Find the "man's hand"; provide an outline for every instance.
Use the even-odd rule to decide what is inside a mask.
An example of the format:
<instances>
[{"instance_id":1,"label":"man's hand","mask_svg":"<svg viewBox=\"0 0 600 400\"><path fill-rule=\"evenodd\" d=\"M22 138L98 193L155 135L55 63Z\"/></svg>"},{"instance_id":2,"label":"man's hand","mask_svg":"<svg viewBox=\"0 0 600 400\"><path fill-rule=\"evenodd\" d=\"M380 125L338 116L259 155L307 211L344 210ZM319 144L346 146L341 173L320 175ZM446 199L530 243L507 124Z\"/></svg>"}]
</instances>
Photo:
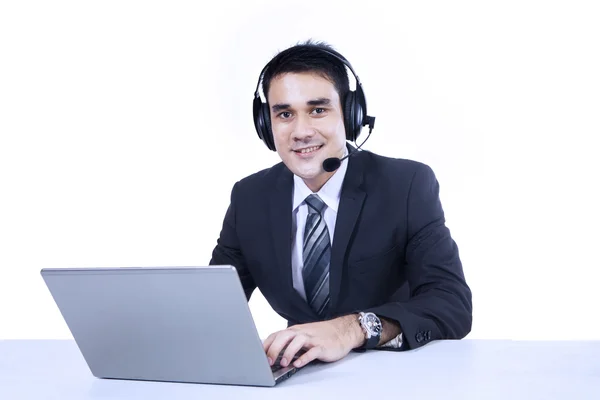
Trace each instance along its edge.
<instances>
[{"instance_id":1,"label":"man's hand","mask_svg":"<svg viewBox=\"0 0 600 400\"><path fill-rule=\"evenodd\" d=\"M286 348L281 360L281 366L286 367L298 352L302 349L308 350L292 364L296 367L300 367L316 359L327 362L331 362L339 360L346 356L351 350L362 345L365 339L364 333L361 328L356 313L346 316L327 321L296 325L284 330L271 334L263 343L270 365L273 364L283 349Z\"/></svg>"}]
</instances>

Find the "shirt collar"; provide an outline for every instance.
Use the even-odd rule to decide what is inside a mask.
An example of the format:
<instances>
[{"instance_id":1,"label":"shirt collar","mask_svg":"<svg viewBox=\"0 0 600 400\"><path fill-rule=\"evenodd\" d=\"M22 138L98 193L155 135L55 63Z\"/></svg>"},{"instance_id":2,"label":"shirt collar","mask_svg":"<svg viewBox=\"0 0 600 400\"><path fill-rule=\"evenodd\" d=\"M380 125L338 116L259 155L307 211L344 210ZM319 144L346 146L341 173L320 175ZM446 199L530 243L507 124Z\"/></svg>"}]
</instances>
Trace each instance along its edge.
<instances>
[{"instance_id":1,"label":"shirt collar","mask_svg":"<svg viewBox=\"0 0 600 400\"><path fill-rule=\"evenodd\" d=\"M347 169L349 158L342 161L340 166L330 178L316 194L324 201L327 206L337 213L339 203L340 199L342 186ZM294 175L294 187L293 206L292 211L294 212L304 201L309 195L313 193L306 185L302 179L296 175Z\"/></svg>"}]
</instances>

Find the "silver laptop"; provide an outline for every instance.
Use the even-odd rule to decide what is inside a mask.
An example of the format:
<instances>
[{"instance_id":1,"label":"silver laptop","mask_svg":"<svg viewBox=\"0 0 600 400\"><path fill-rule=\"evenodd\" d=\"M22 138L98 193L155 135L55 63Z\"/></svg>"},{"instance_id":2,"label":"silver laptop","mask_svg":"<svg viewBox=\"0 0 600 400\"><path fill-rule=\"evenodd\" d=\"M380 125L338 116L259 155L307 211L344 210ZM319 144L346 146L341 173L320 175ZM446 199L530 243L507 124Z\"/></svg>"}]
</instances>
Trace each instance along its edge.
<instances>
[{"instance_id":1,"label":"silver laptop","mask_svg":"<svg viewBox=\"0 0 600 400\"><path fill-rule=\"evenodd\" d=\"M273 386L291 376L297 369L293 367L281 368L277 361L272 369L269 365L236 270L231 266L211 266L207 267L131 268L42 269L41 274L93 375L99 378L261 386Z\"/></svg>"}]
</instances>

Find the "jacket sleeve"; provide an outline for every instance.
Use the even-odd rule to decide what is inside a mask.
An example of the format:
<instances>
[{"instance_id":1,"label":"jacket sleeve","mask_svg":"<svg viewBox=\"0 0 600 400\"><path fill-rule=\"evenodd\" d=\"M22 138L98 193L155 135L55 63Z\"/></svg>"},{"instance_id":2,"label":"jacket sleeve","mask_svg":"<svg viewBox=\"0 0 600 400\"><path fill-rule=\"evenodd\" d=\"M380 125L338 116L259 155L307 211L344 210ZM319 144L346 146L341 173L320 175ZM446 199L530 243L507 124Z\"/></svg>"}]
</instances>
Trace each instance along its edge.
<instances>
[{"instance_id":1,"label":"jacket sleeve","mask_svg":"<svg viewBox=\"0 0 600 400\"><path fill-rule=\"evenodd\" d=\"M366 310L398 322L403 335L403 344L400 350L413 349L421 346L432 340L447 339L462 339L470 332L472 323L472 300L471 291L465 280L457 246L445 224L445 219L439 196L439 184L431 168L423 164L419 164L410 184L407 213L407 242L405 250L406 274L410 291L409 299L404 302L391 302Z\"/></svg>"},{"instance_id":2,"label":"jacket sleeve","mask_svg":"<svg viewBox=\"0 0 600 400\"><path fill-rule=\"evenodd\" d=\"M236 267L244 292L248 301L256 286L256 285L247 267L246 261L240 247L239 240L236 229L236 201L238 201L237 195L238 183L236 183L232 189L230 203L228 207L217 243L212 253L212 257L208 265L230 265Z\"/></svg>"}]
</instances>

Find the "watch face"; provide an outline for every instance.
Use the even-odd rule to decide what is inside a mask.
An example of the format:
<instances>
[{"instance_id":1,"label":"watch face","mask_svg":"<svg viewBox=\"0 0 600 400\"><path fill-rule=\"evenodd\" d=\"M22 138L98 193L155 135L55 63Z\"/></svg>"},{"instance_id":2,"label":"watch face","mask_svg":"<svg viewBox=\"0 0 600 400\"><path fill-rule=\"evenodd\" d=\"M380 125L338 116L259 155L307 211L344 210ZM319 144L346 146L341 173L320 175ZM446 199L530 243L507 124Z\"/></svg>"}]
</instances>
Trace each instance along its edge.
<instances>
[{"instance_id":1,"label":"watch face","mask_svg":"<svg viewBox=\"0 0 600 400\"><path fill-rule=\"evenodd\" d=\"M382 330L382 326L380 321L379 319L375 314L371 313L366 313L363 319L364 323L364 325L369 332L372 336L378 336L380 335Z\"/></svg>"}]
</instances>

